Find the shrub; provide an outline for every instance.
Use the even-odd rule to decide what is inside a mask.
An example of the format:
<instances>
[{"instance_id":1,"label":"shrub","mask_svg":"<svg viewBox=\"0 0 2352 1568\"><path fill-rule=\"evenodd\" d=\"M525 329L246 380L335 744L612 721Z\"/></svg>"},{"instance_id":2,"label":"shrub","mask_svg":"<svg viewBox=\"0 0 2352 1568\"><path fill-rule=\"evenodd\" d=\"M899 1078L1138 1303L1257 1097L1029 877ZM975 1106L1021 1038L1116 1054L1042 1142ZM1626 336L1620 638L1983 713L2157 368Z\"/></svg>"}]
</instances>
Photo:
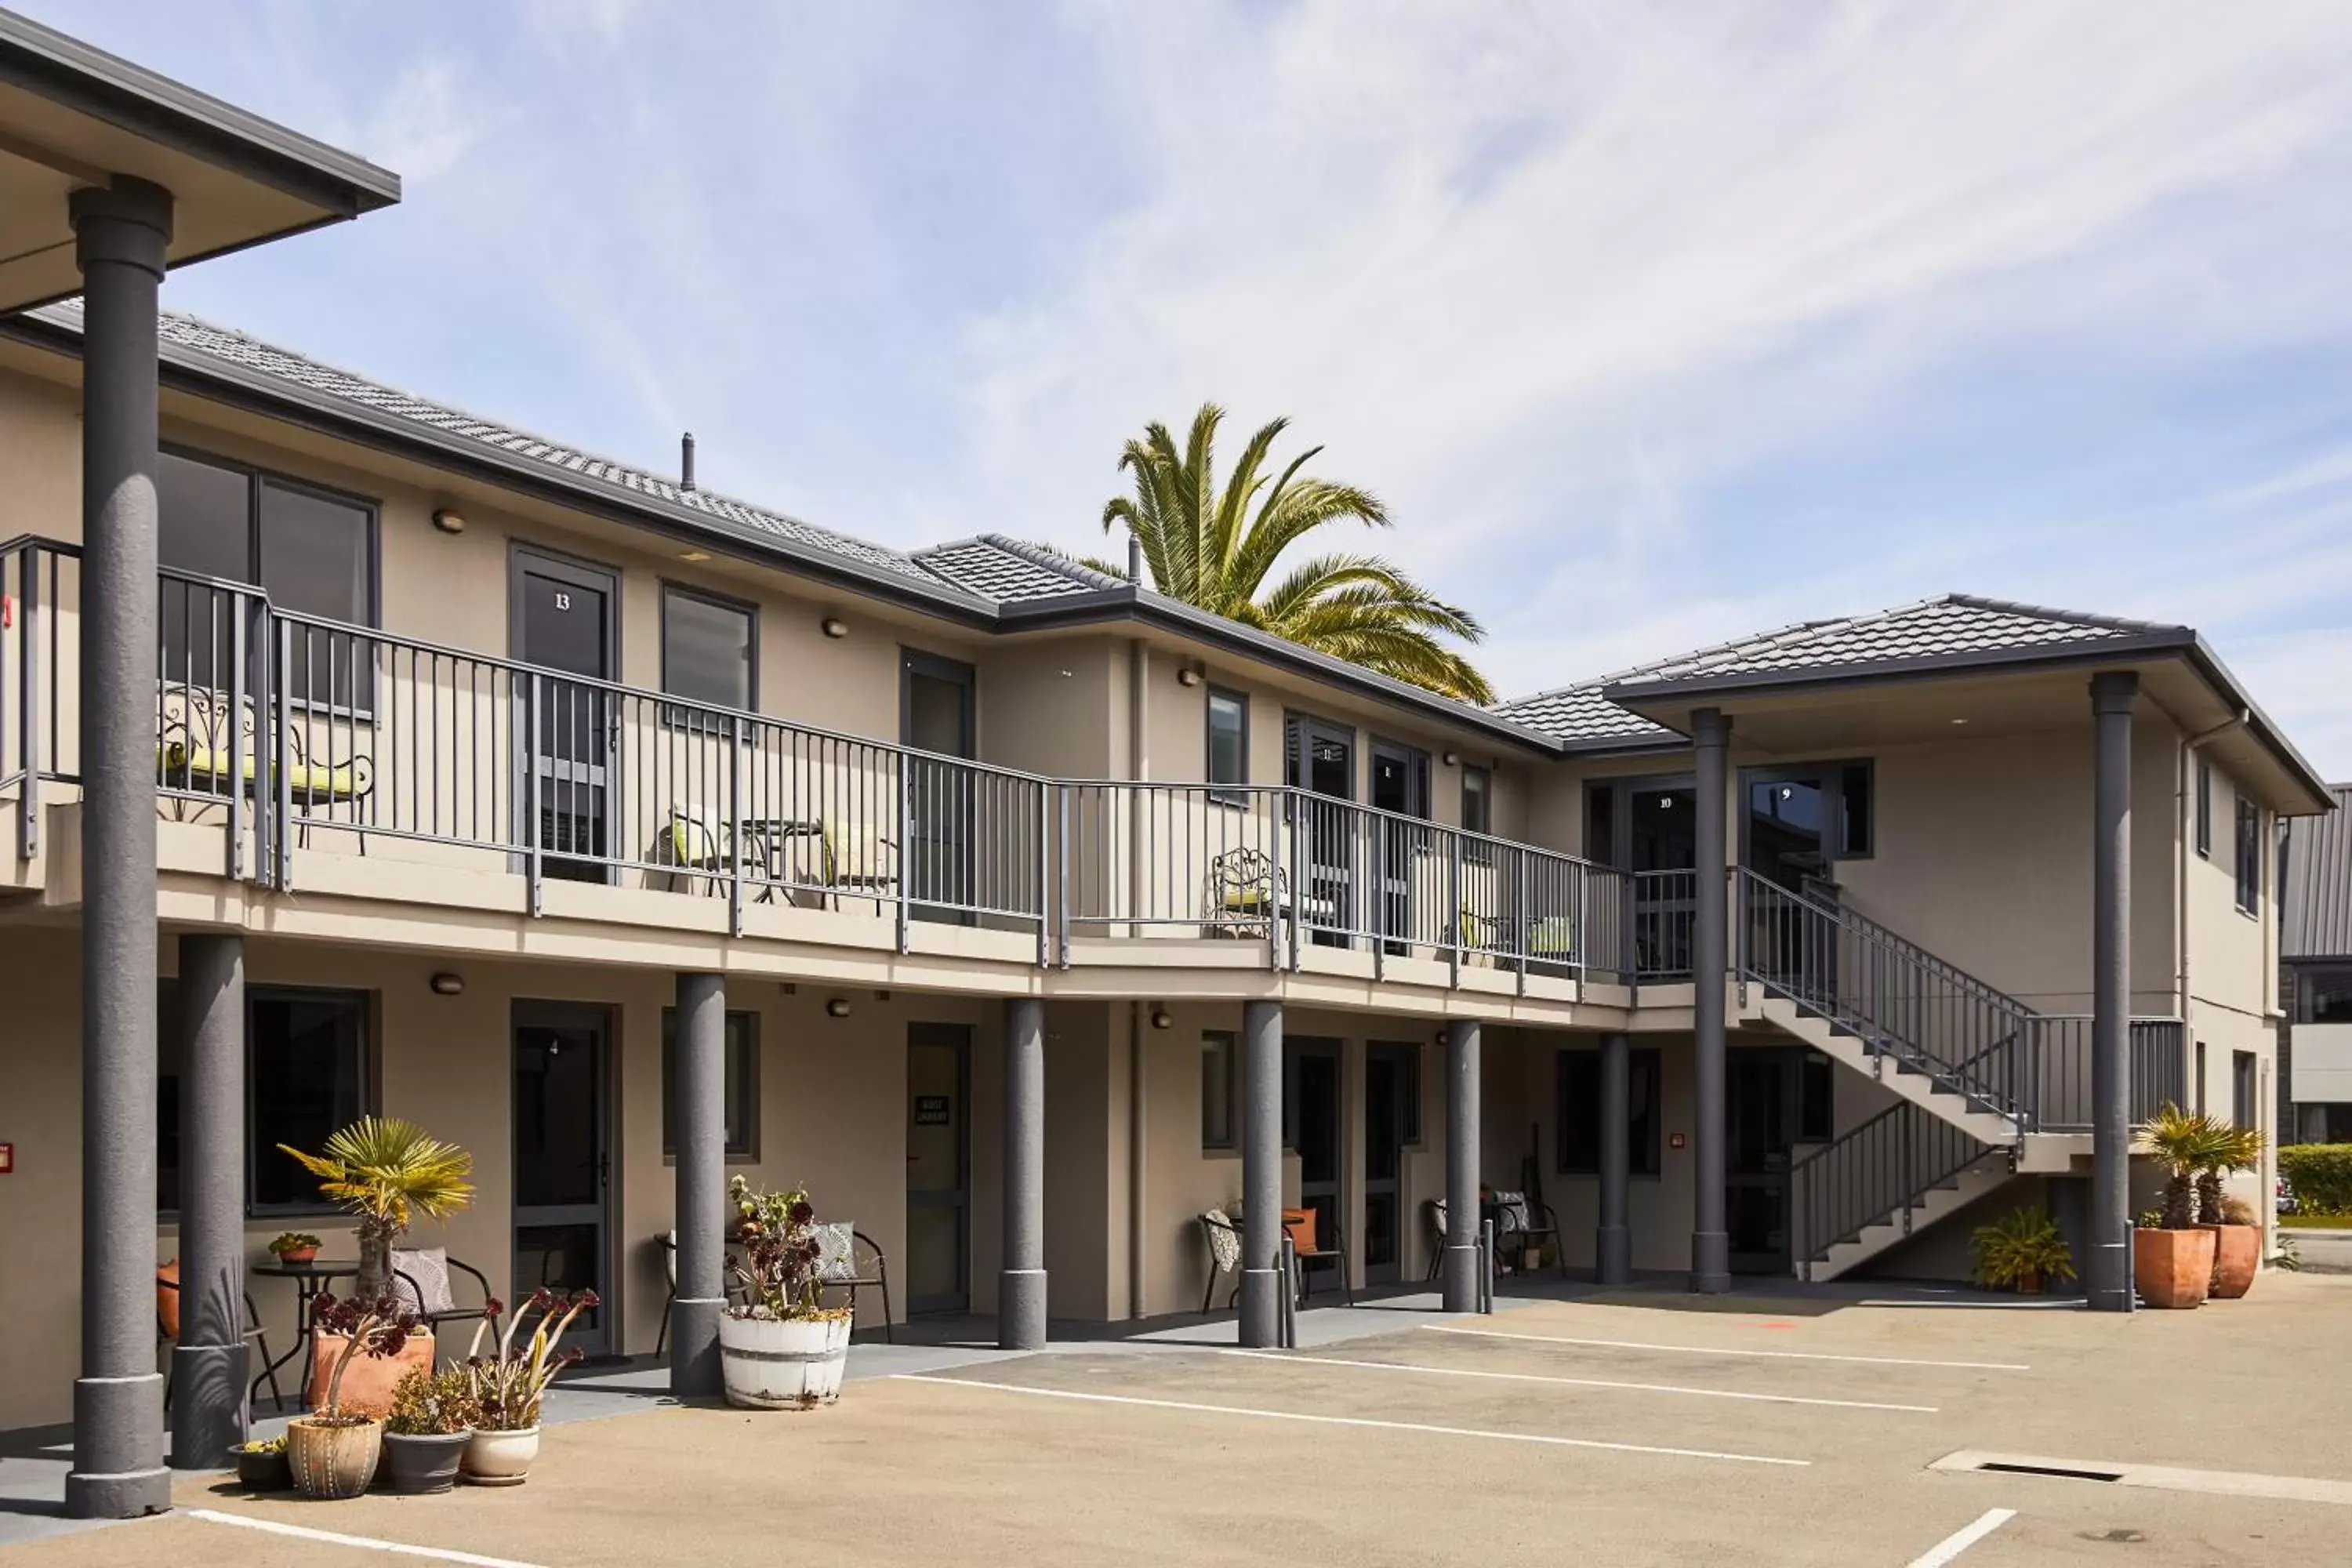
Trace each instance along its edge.
<instances>
[{"instance_id":1,"label":"shrub","mask_svg":"<svg viewBox=\"0 0 2352 1568\"><path fill-rule=\"evenodd\" d=\"M2277 1152L2278 1168L2291 1183L2304 1212L2320 1214L2352 1213L2352 1144L2308 1144L2282 1146Z\"/></svg>"},{"instance_id":2,"label":"shrub","mask_svg":"<svg viewBox=\"0 0 2352 1568\"><path fill-rule=\"evenodd\" d=\"M1976 1256L1975 1276L1978 1283L1990 1288L2025 1289L2029 1281L2036 1288L2043 1282L2064 1282L2076 1278L2068 1248L2053 1219L2043 1210L2020 1207L1997 1221L1979 1227L1972 1235L1971 1245Z\"/></svg>"}]
</instances>

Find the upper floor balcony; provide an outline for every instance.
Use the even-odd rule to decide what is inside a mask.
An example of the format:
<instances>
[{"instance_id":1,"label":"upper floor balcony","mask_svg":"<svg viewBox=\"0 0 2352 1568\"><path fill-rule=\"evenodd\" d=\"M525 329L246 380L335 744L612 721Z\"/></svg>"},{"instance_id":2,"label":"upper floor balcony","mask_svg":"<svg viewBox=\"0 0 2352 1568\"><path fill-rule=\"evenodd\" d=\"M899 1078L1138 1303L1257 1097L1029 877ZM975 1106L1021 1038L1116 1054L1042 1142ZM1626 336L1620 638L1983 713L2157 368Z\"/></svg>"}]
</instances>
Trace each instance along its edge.
<instances>
[{"instance_id":1,"label":"upper floor balcony","mask_svg":"<svg viewBox=\"0 0 2352 1568\"><path fill-rule=\"evenodd\" d=\"M1275 970L1574 1002L1637 979L1687 978L1692 873L1633 877L1559 852L1289 787L1053 778L285 610L252 585L168 570L161 575L152 708L131 721L152 728L163 868L221 878L256 893L484 905L528 917L602 920L882 952L928 952L1065 972L1101 966ZM70 903L69 866L42 873L43 810L78 796L78 547L28 537L0 546L0 794L16 820L16 885Z\"/></svg>"}]
</instances>

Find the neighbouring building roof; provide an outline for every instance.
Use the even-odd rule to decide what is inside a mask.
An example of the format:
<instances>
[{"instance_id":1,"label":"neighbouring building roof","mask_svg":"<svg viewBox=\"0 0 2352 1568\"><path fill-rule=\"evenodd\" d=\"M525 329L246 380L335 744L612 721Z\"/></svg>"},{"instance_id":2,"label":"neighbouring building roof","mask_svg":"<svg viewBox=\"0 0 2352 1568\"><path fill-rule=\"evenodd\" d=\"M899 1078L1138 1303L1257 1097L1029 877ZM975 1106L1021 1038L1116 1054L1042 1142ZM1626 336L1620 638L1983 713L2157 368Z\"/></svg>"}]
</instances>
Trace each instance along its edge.
<instances>
[{"instance_id":1,"label":"neighbouring building roof","mask_svg":"<svg viewBox=\"0 0 2352 1568\"><path fill-rule=\"evenodd\" d=\"M2352 957L2352 784L2331 785L2337 809L2325 815L2288 819L2283 866L2281 954L2286 959Z\"/></svg>"}]
</instances>

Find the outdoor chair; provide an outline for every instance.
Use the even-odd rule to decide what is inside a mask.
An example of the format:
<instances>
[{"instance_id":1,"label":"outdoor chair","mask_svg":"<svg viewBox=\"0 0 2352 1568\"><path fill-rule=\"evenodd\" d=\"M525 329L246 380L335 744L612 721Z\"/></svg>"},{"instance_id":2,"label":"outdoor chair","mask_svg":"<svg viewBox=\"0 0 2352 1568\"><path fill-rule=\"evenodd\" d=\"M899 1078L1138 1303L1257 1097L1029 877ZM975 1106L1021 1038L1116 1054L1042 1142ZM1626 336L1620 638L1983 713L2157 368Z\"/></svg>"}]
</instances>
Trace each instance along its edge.
<instances>
[{"instance_id":1,"label":"outdoor chair","mask_svg":"<svg viewBox=\"0 0 2352 1568\"><path fill-rule=\"evenodd\" d=\"M1317 1268L1335 1269L1344 1300L1349 1307L1355 1305L1343 1235L1335 1235L1327 1247L1320 1237L1320 1211L1311 1207L1284 1210L1284 1229L1290 1235L1299 1267L1299 1305L1304 1306L1310 1300Z\"/></svg>"},{"instance_id":2,"label":"outdoor chair","mask_svg":"<svg viewBox=\"0 0 2352 1568\"><path fill-rule=\"evenodd\" d=\"M437 1355L438 1329L445 1323L487 1321L493 1338L499 1333L499 1315L489 1309L494 1299L486 1275L472 1266L449 1256L445 1247L392 1250L393 1294L418 1318L419 1321L436 1331ZM454 1268L473 1278L479 1291L479 1305L466 1308L457 1301L449 1271Z\"/></svg>"},{"instance_id":3,"label":"outdoor chair","mask_svg":"<svg viewBox=\"0 0 2352 1568\"><path fill-rule=\"evenodd\" d=\"M1549 1205L1532 1200L1525 1193L1499 1191L1492 1193L1486 1205L1495 1221L1495 1245L1498 1265L1503 1258L1519 1258L1518 1273L1529 1273L1524 1259L1530 1247L1550 1247L1559 1274L1565 1279L1568 1273L1558 1217Z\"/></svg>"},{"instance_id":4,"label":"outdoor chair","mask_svg":"<svg viewBox=\"0 0 2352 1568\"><path fill-rule=\"evenodd\" d=\"M828 821L822 827L824 884L832 897L835 910L842 908L844 897L870 900L877 914L897 895L900 877L898 842L870 825L847 827Z\"/></svg>"},{"instance_id":5,"label":"outdoor chair","mask_svg":"<svg viewBox=\"0 0 2352 1568\"><path fill-rule=\"evenodd\" d=\"M677 1231L673 1229L654 1237L654 1243L662 1252L667 1289L658 1329L655 1354L658 1357L663 1352L677 1290ZM734 1260L731 1255L727 1255L724 1293L729 1300L740 1302L741 1293L740 1285L732 1277Z\"/></svg>"},{"instance_id":6,"label":"outdoor chair","mask_svg":"<svg viewBox=\"0 0 2352 1568\"><path fill-rule=\"evenodd\" d=\"M1448 1213L1446 1201L1441 1199L1426 1199L1420 1206L1430 1235L1429 1262L1424 1279L1433 1281L1437 1279L1442 1269L1444 1253L1448 1241Z\"/></svg>"},{"instance_id":7,"label":"outdoor chair","mask_svg":"<svg viewBox=\"0 0 2352 1568\"><path fill-rule=\"evenodd\" d=\"M157 1325L160 1342L167 1348L176 1343L180 1327L179 1262L174 1258L158 1268L156 1276L157 1294ZM245 1316L244 1339L253 1343L259 1353L262 1370L253 1380L252 1394L257 1395L262 1382L268 1382L276 1409L284 1409L283 1394L255 1304L248 1291L244 1298ZM171 1405L173 1358L166 1356L163 1405L167 1415Z\"/></svg>"},{"instance_id":8,"label":"outdoor chair","mask_svg":"<svg viewBox=\"0 0 2352 1568\"><path fill-rule=\"evenodd\" d=\"M887 1257L879 1246L848 1222L830 1222L814 1226L820 1250L818 1272L822 1289L847 1289L854 1321L858 1292L862 1288L877 1287L881 1292L883 1310L882 1324L886 1342L894 1342L891 1300L887 1278Z\"/></svg>"},{"instance_id":9,"label":"outdoor chair","mask_svg":"<svg viewBox=\"0 0 2352 1568\"><path fill-rule=\"evenodd\" d=\"M255 792L260 773L258 748L276 742L277 736L257 736L254 702L248 698L238 704L233 720L229 694L177 681L163 689L157 746L157 782L161 787L212 795ZM360 753L341 762L314 763L309 759L310 740L299 723L287 729L283 789L297 809L299 842L308 846L308 809L319 805L358 805L373 795L373 758ZM365 855L366 834L358 834L360 853Z\"/></svg>"},{"instance_id":10,"label":"outdoor chair","mask_svg":"<svg viewBox=\"0 0 2352 1568\"><path fill-rule=\"evenodd\" d=\"M1312 895L1296 901L1289 879L1270 856L1257 848L1244 847L1227 850L1212 858L1203 878L1202 919L1212 935L1269 936L1274 922L1297 906L1299 918L1311 923L1329 924L1336 917L1336 903Z\"/></svg>"},{"instance_id":11,"label":"outdoor chair","mask_svg":"<svg viewBox=\"0 0 2352 1568\"><path fill-rule=\"evenodd\" d=\"M1238 1226L1222 1209L1213 1208L1197 1216L1209 1254L1210 1267L1201 1311L1205 1315L1213 1310L1213 1293L1220 1276L1233 1274L1234 1283L1226 1306L1230 1310L1239 1289L1239 1267L1242 1252L1242 1236Z\"/></svg>"}]
</instances>

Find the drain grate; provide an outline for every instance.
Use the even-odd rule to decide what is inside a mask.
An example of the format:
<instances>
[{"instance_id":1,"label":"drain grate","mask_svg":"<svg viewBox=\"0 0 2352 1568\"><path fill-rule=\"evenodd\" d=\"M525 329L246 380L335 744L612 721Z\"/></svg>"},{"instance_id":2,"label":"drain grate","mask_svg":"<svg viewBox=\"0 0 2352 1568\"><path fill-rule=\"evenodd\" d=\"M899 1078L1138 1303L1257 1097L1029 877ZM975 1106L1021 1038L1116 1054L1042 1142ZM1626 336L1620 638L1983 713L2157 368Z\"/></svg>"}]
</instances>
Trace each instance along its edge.
<instances>
[{"instance_id":1,"label":"drain grate","mask_svg":"<svg viewBox=\"0 0 2352 1568\"><path fill-rule=\"evenodd\" d=\"M2114 1483L2122 1479L2121 1469L2090 1468L2053 1463L1986 1459L1966 1468L1978 1472L2018 1474Z\"/></svg>"}]
</instances>

